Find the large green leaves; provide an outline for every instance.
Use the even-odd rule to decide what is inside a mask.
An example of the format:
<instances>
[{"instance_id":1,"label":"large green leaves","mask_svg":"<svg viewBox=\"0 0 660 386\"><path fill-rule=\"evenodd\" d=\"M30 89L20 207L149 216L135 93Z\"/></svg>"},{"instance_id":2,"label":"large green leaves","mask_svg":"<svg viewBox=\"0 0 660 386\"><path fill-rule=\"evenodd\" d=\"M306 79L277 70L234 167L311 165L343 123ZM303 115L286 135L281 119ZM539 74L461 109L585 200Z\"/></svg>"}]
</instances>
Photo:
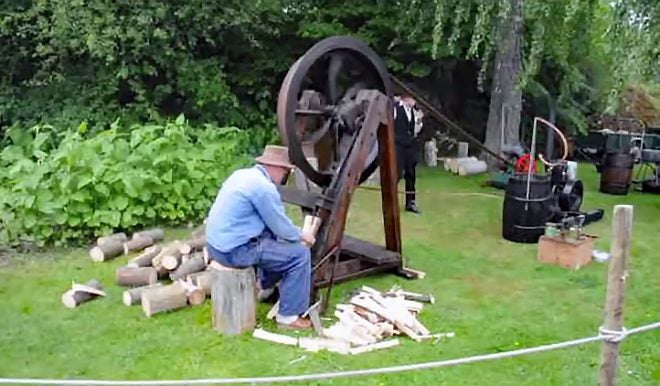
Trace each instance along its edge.
<instances>
[{"instance_id":1,"label":"large green leaves","mask_svg":"<svg viewBox=\"0 0 660 386\"><path fill-rule=\"evenodd\" d=\"M191 127L183 116L174 121L161 125L132 125L130 135L121 134L122 127L116 122L114 128L86 139L74 132L66 132L64 139L56 149L47 147L42 136L26 134L18 137L2 154L0 202L2 231L0 235L0 243L16 243L31 240L40 245L46 243L85 242L85 238L110 230L125 230L157 224L164 225L200 221L205 215L222 180L231 170L248 158L243 155L245 133L235 128L221 128L210 125L200 128ZM18 150L39 148L40 153Z\"/></svg>"}]
</instances>

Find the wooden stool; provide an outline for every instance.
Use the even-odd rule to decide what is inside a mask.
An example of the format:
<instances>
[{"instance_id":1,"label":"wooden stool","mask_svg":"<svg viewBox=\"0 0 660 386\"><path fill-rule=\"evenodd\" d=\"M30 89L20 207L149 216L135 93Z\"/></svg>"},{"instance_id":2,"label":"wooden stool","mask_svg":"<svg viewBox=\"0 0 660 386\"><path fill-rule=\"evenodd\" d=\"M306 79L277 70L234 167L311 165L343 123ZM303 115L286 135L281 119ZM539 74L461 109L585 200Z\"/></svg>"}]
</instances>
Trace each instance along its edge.
<instances>
[{"instance_id":1,"label":"wooden stool","mask_svg":"<svg viewBox=\"0 0 660 386\"><path fill-rule=\"evenodd\" d=\"M255 270L251 267L239 269L226 267L214 261L210 265L212 273L212 287L211 291L212 309L212 325L214 330L226 335L234 335L253 331L256 326L256 307L257 291Z\"/></svg>"}]
</instances>

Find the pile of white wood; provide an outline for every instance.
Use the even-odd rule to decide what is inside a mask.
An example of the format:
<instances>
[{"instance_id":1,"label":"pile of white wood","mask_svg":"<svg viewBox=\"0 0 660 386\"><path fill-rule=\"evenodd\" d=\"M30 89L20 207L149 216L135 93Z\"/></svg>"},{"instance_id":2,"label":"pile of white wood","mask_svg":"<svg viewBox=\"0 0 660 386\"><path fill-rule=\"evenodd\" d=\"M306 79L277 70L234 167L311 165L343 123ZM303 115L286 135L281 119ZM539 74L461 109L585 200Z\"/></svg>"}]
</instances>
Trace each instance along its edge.
<instances>
[{"instance_id":1,"label":"pile of white wood","mask_svg":"<svg viewBox=\"0 0 660 386\"><path fill-rule=\"evenodd\" d=\"M404 335L417 342L427 339L437 339L445 337L452 337L454 333L442 334L432 334L417 318L424 307L424 303L434 303L434 296L407 292L395 287L384 293L364 285L360 290L351 297L347 304L338 304L334 313L337 321L328 328L323 328L323 334L319 337L302 337L296 338L284 335L270 333L261 329L255 330L253 337L299 347L314 352L321 350L326 350L343 354L358 354L391 347L399 345L399 340L396 336Z\"/></svg>"},{"instance_id":2,"label":"pile of white wood","mask_svg":"<svg viewBox=\"0 0 660 386\"><path fill-rule=\"evenodd\" d=\"M479 160L475 157L462 157L458 158L444 158L444 169L460 176L465 176L478 174L485 173L488 169L486 162Z\"/></svg>"},{"instance_id":3,"label":"pile of white wood","mask_svg":"<svg viewBox=\"0 0 660 386\"><path fill-rule=\"evenodd\" d=\"M209 260L205 247L204 224L193 231L190 239L183 241L179 240L163 243L164 233L162 229L156 228L134 233L130 239L123 233L117 233L99 238L89 254L94 262L105 262L127 255L127 263L115 270L115 283L120 286L127 287L122 296L123 303L128 306L141 305L145 315L149 317L158 313L201 304L211 295L212 273L209 269ZM63 295L62 300L66 307L73 308L84 302L98 298L92 290L102 291L102 287L97 280L92 280L84 286L78 285L73 287Z\"/></svg>"}]
</instances>

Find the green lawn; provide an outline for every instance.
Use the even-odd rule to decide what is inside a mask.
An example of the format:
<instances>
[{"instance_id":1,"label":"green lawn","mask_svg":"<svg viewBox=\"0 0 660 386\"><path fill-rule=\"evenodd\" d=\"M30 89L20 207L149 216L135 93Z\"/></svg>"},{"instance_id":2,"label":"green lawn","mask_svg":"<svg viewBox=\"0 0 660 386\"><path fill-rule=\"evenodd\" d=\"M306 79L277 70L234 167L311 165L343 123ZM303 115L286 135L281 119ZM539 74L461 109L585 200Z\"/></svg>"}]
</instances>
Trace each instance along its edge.
<instances>
[{"instance_id":1,"label":"green lawn","mask_svg":"<svg viewBox=\"0 0 660 386\"><path fill-rule=\"evenodd\" d=\"M452 176L439 169L421 169L419 183L421 216L402 214L404 250L408 265L428 273L423 280L410 281L394 276L378 276L339 285L334 291L333 305L361 283L385 290L397 282L410 291L434 293L436 304L425 307L419 319L434 332L456 331L456 337L446 341L416 343L402 337L400 347L353 357L329 353L306 353L300 349L268 343L245 336L224 339L210 329L210 304L146 318L139 307L128 308L121 303L122 288L113 285L114 271L126 259L94 264L82 250L35 256L14 256L0 266L0 377L52 377L110 379L168 379L281 375L367 368L453 358L509 350L594 335L602 320L607 264L593 263L575 272L536 262L536 245L511 244L500 238L501 198L451 194L458 192L485 192L502 196L503 192L479 186L483 177L467 179ZM546 353L457 367L312 383L340 385L596 385L600 343ZM660 321L660 196L633 194L623 197L601 195L597 190L597 177L592 166L584 164L579 171L587 188L585 209L604 207L606 215L603 221L589 226L588 231L599 236L597 248L609 251L612 207L617 204L635 205L632 258L623 324L630 327ZM660 385L660 331L630 337L622 344L619 385ZM379 193L360 189L349 214L348 233L382 243L383 237ZM83 281L96 276L107 286L108 297L72 310L62 307L60 296L73 280ZM168 238L181 237L189 231L171 231ZM262 322L269 306L261 305L259 311ZM265 323L265 329L274 330L272 323ZM305 359L290 364L305 354Z\"/></svg>"}]
</instances>

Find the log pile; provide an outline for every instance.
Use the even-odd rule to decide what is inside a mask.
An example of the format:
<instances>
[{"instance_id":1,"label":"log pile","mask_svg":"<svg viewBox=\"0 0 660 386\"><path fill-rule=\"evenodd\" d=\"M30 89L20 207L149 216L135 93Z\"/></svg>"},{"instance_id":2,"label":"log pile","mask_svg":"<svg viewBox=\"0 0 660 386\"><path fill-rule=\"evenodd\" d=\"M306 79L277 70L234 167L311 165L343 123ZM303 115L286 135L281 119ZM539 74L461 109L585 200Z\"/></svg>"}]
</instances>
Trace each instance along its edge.
<instances>
[{"instance_id":1,"label":"log pile","mask_svg":"<svg viewBox=\"0 0 660 386\"><path fill-rule=\"evenodd\" d=\"M444 158L444 169L460 176L465 176L478 174L486 172L488 168L486 162L479 160L475 157L460 157L456 158Z\"/></svg>"},{"instance_id":2,"label":"log pile","mask_svg":"<svg viewBox=\"0 0 660 386\"><path fill-rule=\"evenodd\" d=\"M124 232L101 237L97 239L96 244L88 253L94 262L106 262L124 256L130 257L125 264L115 270L115 284L126 288L122 296L123 303L127 306L141 306L145 315L149 317L159 313L202 304L211 296L211 273L208 269L209 262L205 247L204 225L193 230L189 239L164 242L164 233L162 229L156 228L135 232L130 239ZM81 291L78 287L76 292L70 290L62 296L62 300L66 307L72 308L85 301L93 299L97 294ZM85 288L101 288L99 282L93 281Z\"/></svg>"},{"instance_id":3,"label":"log pile","mask_svg":"<svg viewBox=\"0 0 660 386\"><path fill-rule=\"evenodd\" d=\"M363 286L360 290L353 293L347 303L337 305L334 314L337 320L334 324L327 328L323 328L321 336L311 338L307 337L293 338L285 335L275 334L259 329L255 330L252 337L299 347L312 352L323 350L345 354L353 355L391 347L399 345L399 336L405 336L417 342L427 339L438 339L453 336L453 333L443 334L432 334L417 318L427 302L432 305L435 301L432 295L427 295L408 292L395 287L383 293L367 286Z\"/></svg>"}]
</instances>

